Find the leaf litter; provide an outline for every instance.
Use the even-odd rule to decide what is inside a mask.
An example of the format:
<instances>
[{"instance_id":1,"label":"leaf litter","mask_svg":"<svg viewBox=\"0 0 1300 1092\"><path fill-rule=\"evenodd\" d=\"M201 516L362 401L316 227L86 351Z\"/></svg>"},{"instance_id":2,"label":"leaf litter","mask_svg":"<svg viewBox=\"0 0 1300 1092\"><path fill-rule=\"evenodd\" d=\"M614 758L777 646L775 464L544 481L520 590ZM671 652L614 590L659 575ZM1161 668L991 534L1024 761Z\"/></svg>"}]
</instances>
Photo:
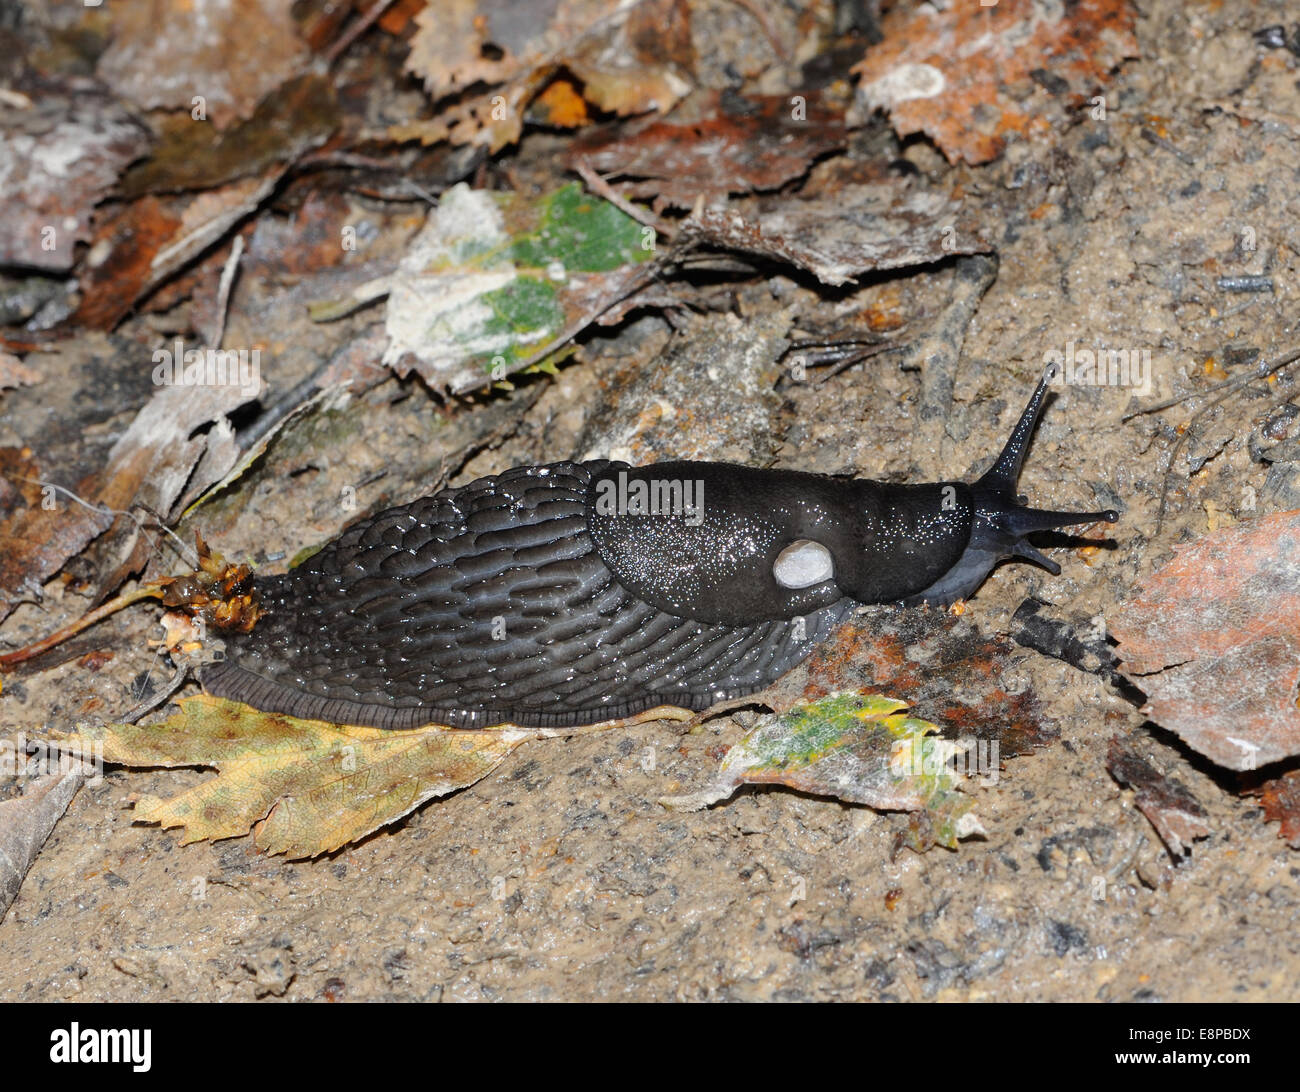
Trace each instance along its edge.
<instances>
[{"instance_id":1,"label":"leaf litter","mask_svg":"<svg viewBox=\"0 0 1300 1092\"><path fill-rule=\"evenodd\" d=\"M1109 621L1124 674L1148 696L1143 712L1219 765L1237 771L1255 770L1300 754L1300 710L1295 702L1300 685L1300 512L1281 512L1213 532L1187 545L1177 546L1172 560L1155 572L1141 593Z\"/></svg>"}]
</instances>

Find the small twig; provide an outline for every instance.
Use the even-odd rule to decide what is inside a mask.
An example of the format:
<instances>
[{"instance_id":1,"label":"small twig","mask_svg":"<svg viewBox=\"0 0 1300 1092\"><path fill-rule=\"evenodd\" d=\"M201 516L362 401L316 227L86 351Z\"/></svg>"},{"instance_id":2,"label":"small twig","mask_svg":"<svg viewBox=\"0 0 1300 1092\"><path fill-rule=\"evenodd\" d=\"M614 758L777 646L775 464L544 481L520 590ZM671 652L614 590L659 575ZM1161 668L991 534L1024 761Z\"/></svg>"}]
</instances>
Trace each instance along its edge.
<instances>
[{"instance_id":1,"label":"small twig","mask_svg":"<svg viewBox=\"0 0 1300 1092\"><path fill-rule=\"evenodd\" d=\"M305 155L296 161L295 170L299 172L338 167L350 167L360 169L393 172L404 170L402 164L361 154L337 151L321 151Z\"/></svg>"},{"instance_id":2,"label":"small twig","mask_svg":"<svg viewBox=\"0 0 1300 1092\"><path fill-rule=\"evenodd\" d=\"M79 505L99 514L128 518L134 523L138 531L148 539L149 535L145 524L130 510L115 509L110 507L89 502L70 490L54 483L37 479L21 478L19 480L50 489L65 496ZM184 561L196 570L199 566L197 554L192 561L188 547L165 523L159 515L143 504L139 504L157 523L160 530L176 543L178 552Z\"/></svg>"},{"instance_id":3,"label":"small twig","mask_svg":"<svg viewBox=\"0 0 1300 1092\"><path fill-rule=\"evenodd\" d=\"M42 639L27 646L0 656L0 670L8 670L45 652L126 606L145 598L162 596L162 588L158 584L153 584L140 587L112 599Z\"/></svg>"},{"instance_id":4,"label":"small twig","mask_svg":"<svg viewBox=\"0 0 1300 1092\"><path fill-rule=\"evenodd\" d=\"M438 202L437 196L407 177L402 180L405 187L418 196L433 206L437 206Z\"/></svg>"},{"instance_id":5,"label":"small twig","mask_svg":"<svg viewBox=\"0 0 1300 1092\"><path fill-rule=\"evenodd\" d=\"M675 229L649 210L636 205L620 195L594 169L585 158L578 161L575 169L593 193L614 205L630 217L651 228L671 241L675 235Z\"/></svg>"},{"instance_id":6,"label":"small twig","mask_svg":"<svg viewBox=\"0 0 1300 1092\"><path fill-rule=\"evenodd\" d=\"M1252 373L1219 384L1199 394L1205 394L1221 391L1218 397L1211 400L1193 414L1171 448L1165 468L1157 517L1156 534L1160 532L1167 509L1170 480L1178 453L1189 437L1193 435L1197 424L1205 414L1228 399L1238 390L1255 380L1265 378L1300 358L1300 348L1284 354L1272 362L1261 362ZM1148 412L1184 401L1196 395L1185 395L1139 412Z\"/></svg>"},{"instance_id":7,"label":"small twig","mask_svg":"<svg viewBox=\"0 0 1300 1092\"><path fill-rule=\"evenodd\" d=\"M870 348L861 350L856 354L850 355L837 362L818 378L818 384L824 383L856 365L881 354L904 351L911 349L911 343L901 344L881 343Z\"/></svg>"},{"instance_id":8,"label":"small twig","mask_svg":"<svg viewBox=\"0 0 1300 1092\"><path fill-rule=\"evenodd\" d=\"M216 327L209 341L210 348L220 350L224 335L231 291L244 250L244 240L242 235L236 234L233 241L230 254L221 276L218 289Z\"/></svg>"},{"instance_id":9,"label":"small twig","mask_svg":"<svg viewBox=\"0 0 1300 1092\"><path fill-rule=\"evenodd\" d=\"M1160 136L1148 127L1142 127L1139 135L1148 142L1169 152L1185 165L1196 166L1195 159L1168 140Z\"/></svg>"},{"instance_id":10,"label":"small twig","mask_svg":"<svg viewBox=\"0 0 1300 1092\"><path fill-rule=\"evenodd\" d=\"M183 662L176 670L170 681L151 696L130 709L118 719L123 723L134 723L146 714L171 697L183 684L191 671L191 665Z\"/></svg>"},{"instance_id":11,"label":"small twig","mask_svg":"<svg viewBox=\"0 0 1300 1092\"><path fill-rule=\"evenodd\" d=\"M326 67L331 67L356 39L372 26L394 2L394 0L378 0L365 14L355 21L335 42L325 54Z\"/></svg>"},{"instance_id":12,"label":"small twig","mask_svg":"<svg viewBox=\"0 0 1300 1092\"><path fill-rule=\"evenodd\" d=\"M811 358L805 361L807 367L828 368L815 380L819 384L824 383L854 366L882 353L902 351L910 346L895 343L879 338L873 340L851 338L840 341L807 339L793 341L782 356L783 360L806 354ZM811 359L815 350L817 359Z\"/></svg>"},{"instance_id":13,"label":"small twig","mask_svg":"<svg viewBox=\"0 0 1300 1092\"><path fill-rule=\"evenodd\" d=\"M1258 294L1254 294L1242 302L1222 312L1219 317L1221 321L1237 315L1257 305L1263 297Z\"/></svg>"},{"instance_id":14,"label":"small twig","mask_svg":"<svg viewBox=\"0 0 1300 1092\"><path fill-rule=\"evenodd\" d=\"M1256 380L1266 377L1300 358L1300 348L1285 354L1272 362L1263 361L1249 374L1228 379L1203 390L1193 391L1132 411L1122 416L1120 421L1125 422L1133 418L1166 409L1184 402L1222 390L1238 388Z\"/></svg>"},{"instance_id":15,"label":"small twig","mask_svg":"<svg viewBox=\"0 0 1300 1092\"><path fill-rule=\"evenodd\" d=\"M156 511L142 502L136 501L132 507L139 507L146 512L164 535L172 541L181 560L193 570L197 572L202 568L202 560L196 550L189 545L167 525L162 516ZM137 527L141 533L147 536L146 525L141 521L135 520ZM133 513L127 512L128 517L134 519Z\"/></svg>"}]
</instances>

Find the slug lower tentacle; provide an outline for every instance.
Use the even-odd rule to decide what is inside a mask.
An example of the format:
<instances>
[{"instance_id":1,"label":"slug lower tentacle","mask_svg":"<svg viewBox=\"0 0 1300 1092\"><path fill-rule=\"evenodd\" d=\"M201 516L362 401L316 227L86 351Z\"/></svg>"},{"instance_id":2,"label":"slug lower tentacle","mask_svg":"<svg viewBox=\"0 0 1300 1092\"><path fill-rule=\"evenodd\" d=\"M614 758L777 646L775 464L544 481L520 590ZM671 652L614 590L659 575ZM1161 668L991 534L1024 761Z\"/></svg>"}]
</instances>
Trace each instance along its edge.
<instances>
[{"instance_id":1,"label":"slug lower tentacle","mask_svg":"<svg viewBox=\"0 0 1300 1092\"><path fill-rule=\"evenodd\" d=\"M1051 374L1049 368L996 463L979 480L907 486L715 463L669 462L642 467L603 461L520 467L395 508L356 525L289 573L257 580L262 615L252 632L227 638L227 659L202 670L206 690L272 712L393 729L424 725L566 727L626 717L663 705L696 710L763 689L795 666L861 603L945 603L972 594L999 560L1019 556L1060 571L1023 538L1039 530L1118 518L1115 512L1053 512L1024 507L1014 491Z\"/></svg>"}]
</instances>

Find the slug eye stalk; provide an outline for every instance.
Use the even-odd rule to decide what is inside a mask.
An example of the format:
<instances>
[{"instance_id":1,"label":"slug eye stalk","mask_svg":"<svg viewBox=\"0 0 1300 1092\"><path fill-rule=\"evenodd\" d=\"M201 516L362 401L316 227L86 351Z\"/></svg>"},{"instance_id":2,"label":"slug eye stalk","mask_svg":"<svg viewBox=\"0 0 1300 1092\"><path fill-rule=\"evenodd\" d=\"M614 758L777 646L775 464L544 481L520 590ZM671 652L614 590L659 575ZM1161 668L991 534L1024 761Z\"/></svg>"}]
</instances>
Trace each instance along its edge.
<instances>
[{"instance_id":1,"label":"slug eye stalk","mask_svg":"<svg viewBox=\"0 0 1300 1092\"><path fill-rule=\"evenodd\" d=\"M1115 523L1119 517L1115 510L1084 512L1058 511L1029 507L1015 491L1029 444L1042 411L1049 384L1058 372L1058 364L1052 363L1047 366L1028 403L996 461L973 486L976 503L976 533L984 532L1002 543L1009 554L1036 562L1055 574L1059 574L1060 567L1024 541L1024 537L1035 532L1097 522Z\"/></svg>"}]
</instances>

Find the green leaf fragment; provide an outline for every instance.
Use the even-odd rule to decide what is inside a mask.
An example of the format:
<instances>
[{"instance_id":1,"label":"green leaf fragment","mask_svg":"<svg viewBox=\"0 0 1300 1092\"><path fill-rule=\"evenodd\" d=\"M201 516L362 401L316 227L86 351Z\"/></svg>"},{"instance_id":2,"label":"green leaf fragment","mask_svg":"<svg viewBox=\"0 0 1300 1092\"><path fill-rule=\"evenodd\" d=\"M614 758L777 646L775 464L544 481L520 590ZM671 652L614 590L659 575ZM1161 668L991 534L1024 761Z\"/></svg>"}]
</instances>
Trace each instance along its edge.
<instances>
[{"instance_id":1,"label":"green leaf fragment","mask_svg":"<svg viewBox=\"0 0 1300 1092\"><path fill-rule=\"evenodd\" d=\"M483 335L502 337L507 348L501 355L507 366L531 354L536 344L550 338L562 328L565 318L554 286L536 277L519 277L503 287L480 296L479 300L491 310L492 316L480 327ZM489 360L484 363L489 372L501 361Z\"/></svg>"},{"instance_id":2,"label":"green leaf fragment","mask_svg":"<svg viewBox=\"0 0 1300 1092\"><path fill-rule=\"evenodd\" d=\"M541 219L535 232L517 237L510 249L511 256L522 266L544 269L557 262L567 271L590 272L609 272L631 262L647 260L653 252L641 246L644 233L641 225L612 204L586 193L578 183L571 183L544 198L540 201Z\"/></svg>"},{"instance_id":3,"label":"green leaf fragment","mask_svg":"<svg viewBox=\"0 0 1300 1092\"><path fill-rule=\"evenodd\" d=\"M959 838L983 831L971 810L974 799L958 790L953 758L962 748L936 735L937 725L902 713L907 704L886 696L843 692L762 720L725 756L713 785L696 794L662 800L669 807L695 809L725 799L744 783L776 785L882 809L919 812L916 828L905 840L919 849L935 842L955 849Z\"/></svg>"},{"instance_id":4,"label":"green leaf fragment","mask_svg":"<svg viewBox=\"0 0 1300 1092\"><path fill-rule=\"evenodd\" d=\"M574 321L590 321L605 300L613 301L627 292L631 267L654 256L643 244L646 229L618 208L572 183L540 198L473 190L463 183L449 189L409 247L395 274L378 283L388 296L386 364L415 368L425 377L460 391L482 385L484 373L499 381L502 367L511 372Z\"/></svg>"}]
</instances>

